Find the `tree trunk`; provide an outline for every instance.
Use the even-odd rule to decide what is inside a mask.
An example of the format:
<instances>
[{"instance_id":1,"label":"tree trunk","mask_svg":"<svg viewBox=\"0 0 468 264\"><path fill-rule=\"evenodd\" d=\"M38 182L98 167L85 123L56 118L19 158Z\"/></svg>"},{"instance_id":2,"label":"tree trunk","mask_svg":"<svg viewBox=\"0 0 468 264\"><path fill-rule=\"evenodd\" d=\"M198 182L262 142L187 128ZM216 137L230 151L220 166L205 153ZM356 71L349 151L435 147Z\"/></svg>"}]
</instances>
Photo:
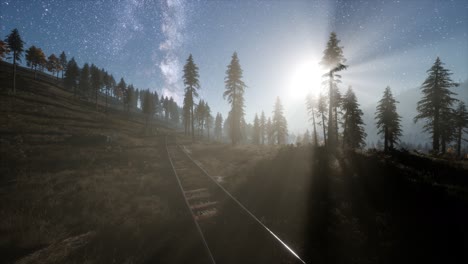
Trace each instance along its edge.
<instances>
[{"instance_id":1,"label":"tree trunk","mask_svg":"<svg viewBox=\"0 0 468 264\"><path fill-rule=\"evenodd\" d=\"M435 152L437 154L439 151L439 141L440 137L439 122L439 109L436 108L435 111L433 127L433 152Z\"/></svg>"},{"instance_id":2,"label":"tree trunk","mask_svg":"<svg viewBox=\"0 0 468 264\"><path fill-rule=\"evenodd\" d=\"M13 86L13 94L16 94L16 52L14 52L13 57L14 71Z\"/></svg>"},{"instance_id":3,"label":"tree trunk","mask_svg":"<svg viewBox=\"0 0 468 264\"><path fill-rule=\"evenodd\" d=\"M98 110L98 93L99 89L96 89L95 96L95 102L96 110Z\"/></svg>"},{"instance_id":4,"label":"tree trunk","mask_svg":"<svg viewBox=\"0 0 468 264\"><path fill-rule=\"evenodd\" d=\"M317 146L318 142L317 138L316 125L315 120L315 116L312 110L313 127L314 139L314 146Z\"/></svg>"},{"instance_id":5,"label":"tree trunk","mask_svg":"<svg viewBox=\"0 0 468 264\"><path fill-rule=\"evenodd\" d=\"M194 112L193 103L193 95L191 91L192 96L191 94L192 101L191 108L191 114L190 112L191 118L191 126L192 142L196 141L195 140L195 136L194 121L194 115L193 110Z\"/></svg>"},{"instance_id":6,"label":"tree trunk","mask_svg":"<svg viewBox=\"0 0 468 264\"><path fill-rule=\"evenodd\" d=\"M463 132L462 134L462 128L458 128L457 139L457 157L460 157L461 153L461 141Z\"/></svg>"},{"instance_id":7,"label":"tree trunk","mask_svg":"<svg viewBox=\"0 0 468 264\"><path fill-rule=\"evenodd\" d=\"M389 127L385 126L384 137L384 152L387 152L388 150L388 136L389 138L388 132L388 128Z\"/></svg>"},{"instance_id":8,"label":"tree trunk","mask_svg":"<svg viewBox=\"0 0 468 264\"><path fill-rule=\"evenodd\" d=\"M334 121L334 127L335 131L334 133L335 139L335 143L338 144L338 116L338 112L337 107L334 107L335 114ZM334 103L336 103L335 101Z\"/></svg>"},{"instance_id":9,"label":"tree trunk","mask_svg":"<svg viewBox=\"0 0 468 264\"><path fill-rule=\"evenodd\" d=\"M329 111L328 130L328 145L329 149L333 149L335 147L334 140L335 138L333 134L335 130L334 131L333 125L334 127L333 112L334 99L333 94L333 74L331 70L329 73Z\"/></svg>"},{"instance_id":10,"label":"tree trunk","mask_svg":"<svg viewBox=\"0 0 468 264\"><path fill-rule=\"evenodd\" d=\"M108 103L108 97L109 89L106 89L106 94L105 109L106 114L107 113Z\"/></svg>"},{"instance_id":11,"label":"tree trunk","mask_svg":"<svg viewBox=\"0 0 468 264\"><path fill-rule=\"evenodd\" d=\"M325 117L324 119L324 115L322 112L322 124L323 132L324 144L326 147L327 143L327 139L325 125L324 121Z\"/></svg>"}]
</instances>

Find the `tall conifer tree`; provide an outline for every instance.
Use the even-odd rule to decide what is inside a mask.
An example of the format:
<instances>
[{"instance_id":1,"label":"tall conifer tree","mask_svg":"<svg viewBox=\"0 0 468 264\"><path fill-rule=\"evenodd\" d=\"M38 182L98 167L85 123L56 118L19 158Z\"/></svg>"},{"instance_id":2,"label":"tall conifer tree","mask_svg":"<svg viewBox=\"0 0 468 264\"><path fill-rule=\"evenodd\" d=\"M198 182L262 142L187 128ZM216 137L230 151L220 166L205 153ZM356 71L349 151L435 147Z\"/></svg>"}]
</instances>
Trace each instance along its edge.
<instances>
[{"instance_id":1,"label":"tall conifer tree","mask_svg":"<svg viewBox=\"0 0 468 264\"><path fill-rule=\"evenodd\" d=\"M222 96L231 104L230 119L230 133L231 141L233 145L237 144L241 138L241 122L244 116L244 93L246 86L242 79L243 72L240 65L238 57L236 51L232 56L231 61L226 70L225 85L226 89Z\"/></svg>"},{"instance_id":2,"label":"tall conifer tree","mask_svg":"<svg viewBox=\"0 0 468 264\"><path fill-rule=\"evenodd\" d=\"M199 79L198 66L194 63L192 55L190 54L184 67L184 73L183 77L185 88L185 93L186 99L184 99L184 106L186 103L189 110L190 108L190 119L191 125L192 141L196 140L195 139L195 132L194 125L195 127L194 118L194 99L198 97L198 93L197 90L200 89Z\"/></svg>"},{"instance_id":3,"label":"tall conifer tree","mask_svg":"<svg viewBox=\"0 0 468 264\"><path fill-rule=\"evenodd\" d=\"M357 103L357 99L354 93L351 88L349 88L343 98L343 108L344 112L343 119L343 146L347 148L354 149L362 148L365 144L365 140L366 134L364 130L364 123L362 119L363 112L359 108L359 104Z\"/></svg>"},{"instance_id":4,"label":"tall conifer tree","mask_svg":"<svg viewBox=\"0 0 468 264\"><path fill-rule=\"evenodd\" d=\"M384 139L384 151L388 151L389 149L393 149L395 143L397 143L402 131L401 130L400 122L401 118L398 114L396 110L396 103L398 103L393 96L390 87L386 87L382 98L379 102L377 108L375 116L378 133L382 135Z\"/></svg>"},{"instance_id":5,"label":"tall conifer tree","mask_svg":"<svg viewBox=\"0 0 468 264\"><path fill-rule=\"evenodd\" d=\"M436 60L431 68L427 71L428 76L422 85L421 89L423 97L418 103L417 106L418 115L414 118L414 122L424 119L426 122L424 126L425 131L432 133L432 147L434 152L438 153L441 149L441 143L442 145L442 152L445 153L445 145L450 133L446 129L450 128L448 123L450 119L452 105L457 100L452 96L456 95L449 89L459 84L453 82L450 76L452 74L447 68L446 70L438 56Z\"/></svg>"}]
</instances>

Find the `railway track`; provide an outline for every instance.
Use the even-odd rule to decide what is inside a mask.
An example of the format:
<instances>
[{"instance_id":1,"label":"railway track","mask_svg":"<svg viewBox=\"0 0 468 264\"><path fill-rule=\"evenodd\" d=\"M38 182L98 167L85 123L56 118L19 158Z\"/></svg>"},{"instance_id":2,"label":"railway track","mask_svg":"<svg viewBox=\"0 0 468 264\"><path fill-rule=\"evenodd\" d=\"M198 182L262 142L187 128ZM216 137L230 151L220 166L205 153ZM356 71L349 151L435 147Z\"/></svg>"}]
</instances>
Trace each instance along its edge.
<instances>
[{"instance_id":1,"label":"railway track","mask_svg":"<svg viewBox=\"0 0 468 264\"><path fill-rule=\"evenodd\" d=\"M203 169L182 147L177 144L175 136L166 136L166 149L176 178L185 200L186 205L192 216L193 221L211 263L306 263L274 233L261 223L262 222L246 208Z\"/></svg>"}]
</instances>

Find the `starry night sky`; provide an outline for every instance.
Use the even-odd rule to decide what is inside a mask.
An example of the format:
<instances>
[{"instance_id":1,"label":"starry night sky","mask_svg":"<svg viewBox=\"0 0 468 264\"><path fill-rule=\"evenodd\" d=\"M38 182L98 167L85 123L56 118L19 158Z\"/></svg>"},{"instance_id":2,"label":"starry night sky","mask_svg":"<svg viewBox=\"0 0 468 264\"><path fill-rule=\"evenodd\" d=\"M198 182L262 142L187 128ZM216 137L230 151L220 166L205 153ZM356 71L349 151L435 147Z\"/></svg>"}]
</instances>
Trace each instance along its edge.
<instances>
[{"instance_id":1,"label":"starry night sky","mask_svg":"<svg viewBox=\"0 0 468 264\"><path fill-rule=\"evenodd\" d=\"M93 63L113 73L116 78L124 77L127 83L132 83L138 88L149 88L174 97L180 102L183 88L181 83L182 67L191 52L200 69L201 96L208 101L215 115L218 110L226 117L229 107L222 97L226 67L233 52L237 50L244 73L244 80L248 86L246 93L246 120L251 123L254 113L263 110L270 116L276 96L281 96L292 133L303 129L307 126L304 99L293 99L288 93L288 82L292 69L305 60L320 60L330 31L336 31L341 42L349 69L343 73L341 90L352 85L363 107L378 100L387 85L391 86L395 93L417 87L423 82L427 70L438 55L454 75L454 81L468 80L468 0L423 0L347 1L343 0L295 1L189 1L173 0L71 1L0 0L0 34L3 39L13 28L18 28L26 44L25 48L34 45L42 48L46 54L66 52L70 59L73 55L81 67L84 62Z\"/></svg>"}]
</instances>

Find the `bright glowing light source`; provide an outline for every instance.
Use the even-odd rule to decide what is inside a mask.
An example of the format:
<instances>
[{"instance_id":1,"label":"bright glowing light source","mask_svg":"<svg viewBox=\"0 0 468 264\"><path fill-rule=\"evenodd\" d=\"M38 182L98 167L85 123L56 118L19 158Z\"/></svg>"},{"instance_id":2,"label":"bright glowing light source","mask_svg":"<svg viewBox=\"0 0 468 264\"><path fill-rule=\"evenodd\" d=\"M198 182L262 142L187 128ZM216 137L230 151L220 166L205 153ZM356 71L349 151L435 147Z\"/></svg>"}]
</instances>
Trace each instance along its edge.
<instances>
[{"instance_id":1,"label":"bright glowing light source","mask_svg":"<svg viewBox=\"0 0 468 264\"><path fill-rule=\"evenodd\" d=\"M291 76L290 84L288 88L288 92L291 97L297 99L305 98L309 93L316 97L320 93L321 89L322 76L324 72L317 61L308 61L298 65L293 72Z\"/></svg>"}]
</instances>

